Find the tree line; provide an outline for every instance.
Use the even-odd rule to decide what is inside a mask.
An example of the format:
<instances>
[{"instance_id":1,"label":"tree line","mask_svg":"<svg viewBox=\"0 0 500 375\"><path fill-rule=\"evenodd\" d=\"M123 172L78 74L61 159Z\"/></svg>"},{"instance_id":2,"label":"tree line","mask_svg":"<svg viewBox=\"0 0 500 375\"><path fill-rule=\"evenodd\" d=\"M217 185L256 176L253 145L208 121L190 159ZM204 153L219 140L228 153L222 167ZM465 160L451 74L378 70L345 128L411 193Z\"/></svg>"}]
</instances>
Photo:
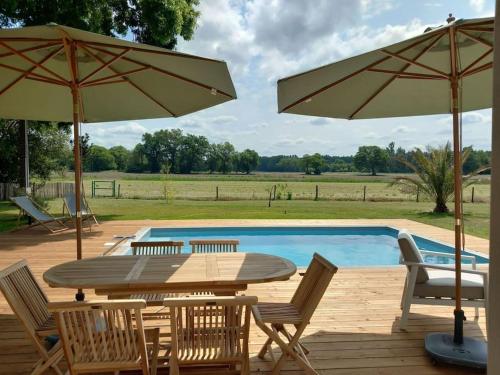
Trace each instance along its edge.
<instances>
[{"instance_id":1,"label":"tree line","mask_svg":"<svg viewBox=\"0 0 500 375\"><path fill-rule=\"evenodd\" d=\"M141 142L130 150L122 146L108 148L92 143L88 135L82 136L81 141L84 172L92 172L110 170L138 173L238 173L250 173L254 171L269 172L298 172L317 175L326 172L357 172L373 174L384 173L410 173L409 163L414 163L417 150L406 150L392 142L385 148L374 146L361 146L354 156L339 156L315 154L299 156L293 155L259 156L256 151L249 149L238 152L230 142L210 143L206 137L185 133L179 129L173 129L144 134ZM66 124L46 122L29 127L30 172L32 176L46 181L52 175L73 169L73 161L70 126ZM21 183L23 176L21 155L25 152L18 141L23 133L15 121L0 120L0 182L10 182ZM467 150L468 156L464 163L464 173L468 174L490 163L490 151L473 150L470 146Z\"/></svg>"},{"instance_id":2,"label":"tree line","mask_svg":"<svg viewBox=\"0 0 500 375\"><path fill-rule=\"evenodd\" d=\"M195 172L216 172L225 174L233 172L250 173L258 168L259 156L256 151L249 149L238 152L230 142L218 143L210 143L206 137L185 133L180 128L171 130L162 130L152 133L145 133L142 138L142 142L137 144L131 151L122 146L112 147L108 149L102 146L94 145L87 146L87 140L83 140L84 157L84 171L100 171L113 169L126 172L141 173L178 173L187 174Z\"/></svg>"}]
</instances>

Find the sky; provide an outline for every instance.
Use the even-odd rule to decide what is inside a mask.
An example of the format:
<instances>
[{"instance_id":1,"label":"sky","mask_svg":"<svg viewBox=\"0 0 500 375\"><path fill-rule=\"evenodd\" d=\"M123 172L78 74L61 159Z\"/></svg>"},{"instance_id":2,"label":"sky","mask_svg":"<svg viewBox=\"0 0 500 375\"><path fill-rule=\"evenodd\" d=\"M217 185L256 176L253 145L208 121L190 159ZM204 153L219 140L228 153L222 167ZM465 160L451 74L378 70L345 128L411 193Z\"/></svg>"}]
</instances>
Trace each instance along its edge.
<instances>
[{"instance_id":1,"label":"sky","mask_svg":"<svg viewBox=\"0 0 500 375\"><path fill-rule=\"evenodd\" d=\"M164 129L181 128L187 133L206 136L210 142L230 142L240 151L250 147L262 155L300 155L317 152L332 155L353 155L360 145L377 145L385 148L392 140L399 146L409 149L441 145L451 140L451 115L348 121L277 113L276 82L280 78L391 44L422 33L429 26L443 25L450 12L459 19L494 16L494 0L204 0L200 0L201 15L192 41L179 40L177 51L226 60L238 95L237 100L178 118L107 123L83 124L83 132L89 133L92 143L108 147L119 145L132 148L141 141L142 133ZM463 144L478 149L491 149L491 109L465 113L463 117Z\"/></svg>"}]
</instances>

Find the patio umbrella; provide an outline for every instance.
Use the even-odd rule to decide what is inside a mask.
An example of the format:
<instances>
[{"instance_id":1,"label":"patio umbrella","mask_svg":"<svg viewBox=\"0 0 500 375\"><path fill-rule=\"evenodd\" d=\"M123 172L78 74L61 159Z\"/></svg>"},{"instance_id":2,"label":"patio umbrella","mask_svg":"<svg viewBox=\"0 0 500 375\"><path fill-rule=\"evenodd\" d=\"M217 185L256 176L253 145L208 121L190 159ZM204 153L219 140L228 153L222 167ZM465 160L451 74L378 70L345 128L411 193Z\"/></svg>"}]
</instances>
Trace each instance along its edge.
<instances>
[{"instance_id":1,"label":"patio umbrella","mask_svg":"<svg viewBox=\"0 0 500 375\"><path fill-rule=\"evenodd\" d=\"M472 365L486 365L486 346L462 335L464 315L461 304L461 292L462 208L461 129L460 112L488 108L492 106L492 74L494 18L457 20L450 14L446 25L427 29L423 34L396 44L289 77L278 80L278 112L349 119L359 119L440 114L448 113L453 115L453 143L455 191L454 211L455 219L456 290L455 329L453 337L442 334L429 335L426 339L426 349L434 358L451 362Z\"/></svg>"},{"instance_id":2,"label":"patio umbrella","mask_svg":"<svg viewBox=\"0 0 500 375\"><path fill-rule=\"evenodd\" d=\"M100 122L173 117L177 117L219 104L237 97L225 62L176 52L156 47L131 42L54 24L49 25L0 30L0 118L72 122L74 131L75 187L77 218L76 222L77 260L82 258L81 180L79 126L80 122ZM83 294L80 290L76 299L83 299Z\"/></svg>"}]
</instances>

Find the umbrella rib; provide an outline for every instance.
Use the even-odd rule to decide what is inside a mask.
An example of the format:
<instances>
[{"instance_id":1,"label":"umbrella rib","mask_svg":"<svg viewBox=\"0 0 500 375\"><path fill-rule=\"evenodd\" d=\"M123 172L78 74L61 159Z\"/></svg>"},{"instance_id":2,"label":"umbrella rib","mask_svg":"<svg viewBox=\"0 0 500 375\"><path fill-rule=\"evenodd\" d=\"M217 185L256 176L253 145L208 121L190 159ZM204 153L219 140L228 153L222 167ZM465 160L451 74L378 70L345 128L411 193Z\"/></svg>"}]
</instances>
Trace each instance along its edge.
<instances>
[{"instance_id":1,"label":"umbrella rib","mask_svg":"<svg viewBox=\"0 0 500 375\"><path fill-rule=\"evenodd\" d=\"M491 48L493 47L492 43L489 42L479 37L472 35L469 33L461 29L458 29L458 33L459 32L468 38L476 42L484 45Z\"/></svg>"},{"instance_id":2,"label":"umbrella rib","mask_svg":"<svg viewBox=\"0 0 500 375\"><path fill-rule=\"evenodd\" d=\"M83 83L93 76L121 58L131 50L129 47L122 52L116 56L111 59L107 62L103 64L92 72L87 75L87 76L80 80L79 84Z\"/></svg>"},{"instance_id":3,"label":"umbrella rib","mask_svg":"<svg viewBox=\"0 0 500 375\"><path fill-rule=\"evenodd\" d=\"M34 65L18 77L12 81L12 82L2 89L0 91L0 95L4 94L6 92L11 88L15 86L18 82L25 78L32 73L33 70L36 69L37 65ZM60 46L59 48L53 51L43 58L39 63L39 64L43 64L44 63L51 58L60 51L63 47L64 46Z\"/></svg>"},{"instance_id":4,"label":"umbrella rib","mask_svg":"<svg viewBox=\"0 0 500 375\"><path fill-rule=\"evenodd\" d=\"M381 50L381 52L389 56L406 62L412 65L415 65L422 68L433 72L438 74L447 79L449 79L449 77L446 73L439 70L431 67L427 65L413 61L412 60L400 55L396 53L393 53L389 51L385 50Z\"/></svg>"},{"instance_id":5,"label":"umbrella rib","mask_svg":"<svg viewBox=\"0 0 500 375\"><path fill-rule=\"evenodd\" d=\"M24 79L31 80L47 83L61 86L68 87L68 85L65 81L65 83L61 83L60 81L46 79L35 77L37 76L29 76L29 75Z\"/></svg>"},{"instance_id":6,"label":"umbrella rib","mask_svg":"<svg viewBox=\"0 0 500 375\"><path fill-rule=\"evenodd\" d=\"M394 76L389 79L383 84L364 102L347 118L352 119L356 115L364 108L399 76L401 74L409 74L404 72L412 65L410 61L402 67ZM444 32L436 37L433 41L415 56L411 61L416 62L419 58L436 45L436 43L444 36ZM442 79L439 75L438 77Z\"/></svg>"},{"instance_id":7,"label":"umbrella rib","mask_svg":"<svg viewBox=\"0 0 500 375\"><path fill-rule=\"evenodd\" d=\"M47 81L48 82L57 84L62 85L67 85L67 82L65 81L56 80L46 76L38 74L38 73L31 72L30 71L29 76L38 77L39 79L43 79ZM0 62L0 67L22 73L25 73L26 71L20 68L1 63Z\"/></svg>"},{"instance_id":8,"label":"umbrella rib","mask_svg":"<svg viewBox=\"0 0 500 375\"><path fill-rule=\"evenodd\" d=\"M229 98L234 99L233 96L225 92L205 84L171 72L151 65L143 63L134 59L126 57L121 58L126 61L130 62L146 67L146 66L159 73L173 77L181 80L204 88L212 92L213 89L217 90L217 92ZM109 54L116 57L116 54L101 48L95 47L89 47L98 51Z\"/></svg>"},{"instance_id":9,"label":"umbrella rib","mask_svg":"<svg viewBox=\"0 0 500 375\"><path fill-rule=\"evenodd\" d=\"M383 69L371 68L367 70L371 72L385 73L395 75L399 78L413 78L432 79L447 80L447 79L439 75L426 74L420 73L416 73L397 71Z\"/></svg>"},{"instance_id":10,"label":"umbrella rib","mask_svg":"<svg viewBox=\"0 0 500 375\"><path fill-rule=\"evenodd\" d=\"M57 45L62 44L59 42L55 43L53 42L51 43L49 43L42 45L35 46L27 48L20 50L20 52L29 52L47 48ZM9 53L0 54L0 58L8 57L16 54L13 52L7 52ZM1 37L0 40L3 40Z\"/></svg>"},{"instance_id":11,"label":"umbrella rib","mask_svg":"<svg viewBox=\"0 0 500 375\"><path fill-rule=\"evenodd\" d=\"M464 77L478 73L488 69L492 68L493 64L492 62L489 62L478 67L470 70L463 74L463 78Z\"/></svg>"},{"instance_id":12,"label":"umbrella rib","mask_svg":"<svg viewBox=\"0 0 500 375\"><path fill-rule=\"evenodd\" d=\"M327 85L299 99L292 103L287 106L279 112L284 112L293 107L339 84L383 62L387 61L391 57L386 56L362 68ZM436 36L432 34L421 40L419 40L400 50L398 53L401 53L416 46L417 45L425 42L430 39ZM306 73L302 73L292 77L299 76ZM444 31L439 34L444 36Z\"/></svg>"},{"instance_id":13,"label":"umbrella rib","mask_svg":"<svg viewBox=\"0 0 500 375\"><path fill-rule=\"evenodd\" d=\"M76 43L82 43L86 44L90 46L98 46L112 48L116 49L121 48L129 48L134 51L147 53L164 55L182 58L186 58L191 59L200 60L219 63L224 63L223 61L204 57L200 56L191 55L177 52L163 51L150 50L142 48L131 46L121 46L105 43L79 40L75 39Z\"/></svg>"},{"instance_id":14,"label":"umbrella rib","mask_svg":"<svg viewBox=\"0 0 500 375\"><path fill-rule=\"evenodd\" d=\"M101 82L107 83L105 81L111 80L115 78L132 75L132 74L144 71L150 69L150 67L142 67L140 68L139 68L123 72L124 73L118 73L104 77L90 81L89 81L85 83L80 82L80 86L83 87L91 86ZM123 79L120 81L111 81L114 82L119 82L124 81Z\"/></svg>"},{"instance_id":15,"label":"umbrella rib","mask_svg":"<svg viewBox=\"0 0 500 375\"><path fill-rule=\"evenodd\" d=\"M460 29L465 30L472 31L487 32L493 32L494 30L494 28L490 28L472 27L465 27Z\"/></svg>"},{"instance_id":16,"label":"umbrella rib","mask_svg":"<svg viewBox=\"0 0 500 375\"><path fill-rule=\"evenodd\" d=\"M119 83L124 83L128 82L124 79L120 79L116 80L107 80L102 82L88 83L80 87L84 88L96 86L103 85Z\"/></svg>"},{"instance_id":17,"label":"umbrella rib","mask_svg":"<svg viewBox=\"0 0 500 375\"><path fill-rule=\"evenodd\" d=\"M35 65L39 68L54 76L59 79L63 81L67 81L64 78L51 70L38 63L21 52L10 46L4 42L0 40L0 45L1 45L8 49L15 54Z\"/></svg>"},{"instance_id":18,"label":"umbrella rib","mask_svg":"<svg viewBox=\"0 0 500 375\"><path fill-rule=\"evenodd\" d=\"M131 81L126 77L122 78L133 87L140 92L149 99L151 100L163 109L170 115L174 117L178 117L176 115L160 102L149 94L147 93L141 88L136 84ZM79 45L93 57L98 61L99 61L104 64L104 60L102 60L98 55L93 53L84 43L78 43L77 41L77 45ZM117 74L119 73L116 69L110 66L107 66L107 70L108 69Z\"/></svg>"},{"instance_id":19,"label":"umbrella rib","mask_svg":"<svg viewBox=\"0 0 500 375\"><path fill-rule=\"evenodd\" d=\"M463 76L478 63L486 57L493 52L493 50L495 49L491 48L490 49L476 59L465 68L459 74L460 77Z\"/></svg>"}]
</instances>

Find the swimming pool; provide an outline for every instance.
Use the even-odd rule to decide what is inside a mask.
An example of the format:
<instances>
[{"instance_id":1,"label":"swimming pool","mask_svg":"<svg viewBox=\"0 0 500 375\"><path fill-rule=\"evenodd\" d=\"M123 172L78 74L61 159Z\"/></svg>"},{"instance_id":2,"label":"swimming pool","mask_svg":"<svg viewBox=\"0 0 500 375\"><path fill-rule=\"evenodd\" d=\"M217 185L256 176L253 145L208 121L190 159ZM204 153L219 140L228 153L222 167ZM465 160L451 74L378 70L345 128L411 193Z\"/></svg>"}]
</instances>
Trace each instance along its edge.
<instances>
[{"instance_id":1,"label":"swimming pool","mask_svg":"<svg viewBox=\"0 0 500 375\"><path fill-rule=\"evenodd\" d=\"M240 239L239 251L246 252L257 252L280 256L290 260L300 267L307 266L314 252L318 252L338 266L348 267L361 266L380 266L399 265L400 252L397 241L398 230L390 227L350 227L213 227L191 228L145 228L138 232L134 241L185 241L183 252L190 253L189 240L194 239ZM419 248L432 251L454 253L453 247L449 245L418 236L414 237ZM443 257L425 256L425 262L444 264L453 263L452 259ZM474 252L468 251L464 254L476 256L477 263L488 263L488 259ZM130 254L130 247L125 245L116 255Z\"/></svg>"}]
</instances>

